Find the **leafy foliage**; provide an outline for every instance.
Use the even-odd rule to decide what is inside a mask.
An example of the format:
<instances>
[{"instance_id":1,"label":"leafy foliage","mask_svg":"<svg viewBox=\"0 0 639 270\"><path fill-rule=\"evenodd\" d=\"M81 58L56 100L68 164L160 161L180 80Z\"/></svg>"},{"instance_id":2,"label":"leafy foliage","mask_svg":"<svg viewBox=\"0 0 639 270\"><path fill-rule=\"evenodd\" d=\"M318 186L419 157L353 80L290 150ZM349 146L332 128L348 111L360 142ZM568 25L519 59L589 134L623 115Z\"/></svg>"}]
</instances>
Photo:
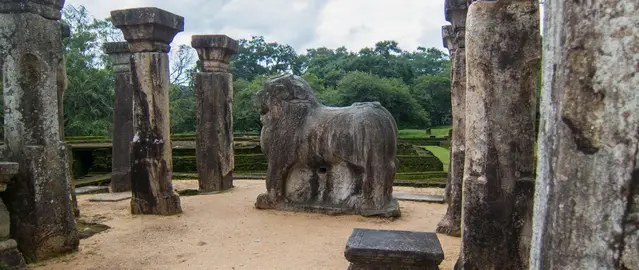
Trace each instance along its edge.
<instances>
[{"instance_id":1,"label":"leafy foliage","mask_svg":"<svg viewBox=\"0 0 639 270\"><path fill-rule=\"evenodd\" d=\"M450 63L447 55L439 49L418 47L415 51L402 51L397 42L388 40L378 42L372 47L353 52L344 47L333 49L323 47L309 49L300 55L289 45L266 41L262 36L255 36L250 39L239 39L239 53L232 58L229 70L234 78L233 118L235 131L260 131L259 113L253 104L254 94L262 88L263 83L268 77L288 73L299 75L308 81L323 103L330 106L346 106L356 102L377 101L387 108L396 119L400 128L411 128L424 129L434 125L450 125ZM112 126L114 92L113 88L114 80L109 59L102 51L102 43L123 40L120 31L112 26L109 19L101 20L92 18L83 6L66 5L63 11L63 20L72 27L72 36L64 41L64 53L66 60L69 85L65 95L64 108L66 134L70 136L91 135L103 136L111 134ZM183 45L172 48L170 55L170 93L171 131L175 133L193 133L196 127L195 94L192 77L197 70L197 56L192 48Z\"/></svg>"}]
</instances>

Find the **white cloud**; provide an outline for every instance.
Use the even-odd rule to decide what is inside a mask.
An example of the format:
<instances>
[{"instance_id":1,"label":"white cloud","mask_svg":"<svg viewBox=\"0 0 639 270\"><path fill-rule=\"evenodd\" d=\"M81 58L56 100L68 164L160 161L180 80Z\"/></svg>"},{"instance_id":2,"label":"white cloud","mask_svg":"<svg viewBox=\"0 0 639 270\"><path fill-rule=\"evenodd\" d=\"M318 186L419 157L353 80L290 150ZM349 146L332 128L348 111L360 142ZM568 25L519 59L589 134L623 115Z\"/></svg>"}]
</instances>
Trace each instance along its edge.
<instances>
[{"instance_id":1,"label":"white cloud","mask_svg":"<svg viewBox=\"0 0 639 270\"><path fill-rule=\"evenodd\" d=\"M173 45L182 44L190 44L190 37L194 34L225 34L236 39L257 36L264 36L266 40L291 45L299 52L303 52L308 48L323 47L334 48L345 46L354 52L364 47L371 47L379 40L396 40L404 50L413 50L418 46L443 48L440 33L441 26L445 24L443 6L444 0L263 0L185 0L177 1L155 0L128 0L124 1L102 0L67 0L65 4L84 5L96 18L107 18L111 10L138 7L154 6L185 17L185 32L177 34Z\"/></svg>"}]
</instances>

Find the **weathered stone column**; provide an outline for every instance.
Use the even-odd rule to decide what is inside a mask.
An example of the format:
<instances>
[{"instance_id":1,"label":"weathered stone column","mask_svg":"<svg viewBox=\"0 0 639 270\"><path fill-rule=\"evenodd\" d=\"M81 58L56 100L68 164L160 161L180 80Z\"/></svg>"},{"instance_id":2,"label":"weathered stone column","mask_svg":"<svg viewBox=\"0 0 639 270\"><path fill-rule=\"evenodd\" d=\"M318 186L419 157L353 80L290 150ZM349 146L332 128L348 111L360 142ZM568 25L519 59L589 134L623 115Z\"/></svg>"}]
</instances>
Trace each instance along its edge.
<instances>
[{"instance_id":1,"label":"weathered stone column","mask_svg":"<svg viewBox=\"0 0 639 270\"><path fill-rule=\"evenodd\" d=\"M467 9L467 5L466 0L447 0L445 3L445 18L453 24L449 26L444 26L442 33L445 45L449 50L452 62L451 75L451 95L453 124L451 140L450 155L450 163L448 181L446 188L446 198L448 205L447 211L444 217L439 223L436 231L445 234L453 236L461 236L462 196L462 188L465 154L465 102L466 80L465 37L465 29Z\"/></svg>"},{"instance_id":2,"label":"weathered stone column","mask_svg":"<svg viewBox=\"0 0 639 270\"><path fill-rule=\"evenodd\" d=\"M639 269L639 116L639 17L639 6L636 1L591 1L587 3L574 1L545 0L543 80L540 129L538 149L537 187L535 197L534 229L531 252L531 269Z\"/></svg>"},{"instance_id":3,"label":"weathered stone column","mask_svg":"<svg viewBox=\"0 0 639 270\"><path fill-rule=\"evenodd\" d=\"M2 195L11 215L11 235L16 241L27 262L44 259L76 250L79 242L77 236L70 195L67 150L65 144L60 140L58 115L59 109L57 84L59 68L62 58L60 14L64 1L12 1L2 0L0 4L0 56L3 72L5 115L5 160L19 163L19 172Z\"/></svg>"},{"instance_id":4,"label":"weathered stone column","mask_svg":"<svg viewBox=\"0 0 639 270\"><path fill-rule=\"evenodd\" d=\"M130 160L131 152L130 148L133 135L133 104L131 84L130 59L131 55L128 46L127 42L113 42L106 43L104 47L105 51L110 57L115 78L115 91L112 146L112 173L110 185L111 192L125 192L131 190L131 165Z\"/></svg>"},{"instance_id":5,"label":"weathered stone column","mask_svg":"<svg viewBox=\"0 0 639 270\"><path fill-rule=\"evenodd\" d=\"M169 60L167 54L170 50L170 43L178 32L183 31L184 18L157 8L135 8L137 9L117 10L111 12L113 25L122 30L132 55L130 59L134 114L133 119L133 138L131 148L131 168L132 190L131 210L132 214L148 214L169 215L181 213L180 198L174 191L171 183L172 175L172 154L170 134L169 109Z\"/></svg>"},{"instance_id":6,"label":"weathered stone column","mask_svg":"<svg viewBox=\"0 0 639 270\"><path fill-rule=\"evenodd\" d=\"M473 2L469 7L465 40L467 80L466 99L466 149L463 188L462 248L459 266L465 269L527 269L532 217L532 201L534 189L534 171L535 115L537 80L540 64L539 8L537 1L521 0L500 0L491 2L483 1Z\"/></svg>"},{"instance_id":7,"label":"weathered stone column","mask_svg":"<svg viewBox=\"0 0 639 270\"><path fill-rule=\"evenodd\" d=\"M233 188L233 180L232 171L234 167L233 132L232 102L233 96L232 74L228 73L228 64L232 55L238 52L238 42L224 35L194 35L192 39L192 47L197 50L201 62L202 72L195 73L194 80L196 91L197 128L196 151L200 192L218 192Z\"/></svg>"}]
</instances>

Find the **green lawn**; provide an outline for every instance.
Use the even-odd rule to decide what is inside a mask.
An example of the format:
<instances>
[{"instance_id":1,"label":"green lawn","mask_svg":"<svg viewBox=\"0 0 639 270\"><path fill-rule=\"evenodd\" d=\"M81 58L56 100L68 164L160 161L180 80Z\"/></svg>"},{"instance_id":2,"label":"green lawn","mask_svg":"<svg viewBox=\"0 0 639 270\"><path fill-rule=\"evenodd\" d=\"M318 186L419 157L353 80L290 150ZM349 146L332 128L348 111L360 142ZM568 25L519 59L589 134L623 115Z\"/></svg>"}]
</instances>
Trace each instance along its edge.
<instances>
[{"instance_id":1,"label":"green lawn","mask_svg":"<svg viewBox=\"0 0 639 270\"><path fill-rule=\"evenodd\" d=\"M438 158L442 161L444 169L444 171L448 172L449 165L450 159L450 153L448 149L442 147L436 146L423 146L423 148L431 152Z\"/></svg>"},{"instance_id":2,"label":"green lawn","mask_svg":"<svg viewBox=\"0 0 639 270\"><path fill-rule=\"evenodd\" d=\"M402 138L427 138L431 136L435 136L438 138L443 138L448 136L449 131L451 128L451 126L441 126L437 127L433 127L431 130L431 134L427 134L427 131L423 129L405 129L399 130L399 137Z\"/></svg>"}]
</instances>

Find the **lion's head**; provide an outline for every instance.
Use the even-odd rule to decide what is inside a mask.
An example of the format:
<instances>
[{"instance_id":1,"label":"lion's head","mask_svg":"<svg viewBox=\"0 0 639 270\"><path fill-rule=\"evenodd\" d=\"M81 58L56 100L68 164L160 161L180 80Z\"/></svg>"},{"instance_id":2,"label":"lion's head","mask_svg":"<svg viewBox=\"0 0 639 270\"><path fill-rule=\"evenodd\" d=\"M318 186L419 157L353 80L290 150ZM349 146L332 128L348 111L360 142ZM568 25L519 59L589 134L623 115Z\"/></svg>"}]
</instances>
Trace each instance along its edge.
<instances>
[{"instance_id":1,"label":"lion's head","mask_svg":"<svg viewBox=\"0 0 639 270\"><path fill-rule=\"evenodd\" d=\"M254 100L255 106L257 106L262 116L274 110L281 112L285 111L283 107L294 105L297 107L304 107L311 108L316 107L320 104L309 84L299 76L289 74L271 78L266 81L262 90L257 93Z\"/></svg>"}]
</instances>

